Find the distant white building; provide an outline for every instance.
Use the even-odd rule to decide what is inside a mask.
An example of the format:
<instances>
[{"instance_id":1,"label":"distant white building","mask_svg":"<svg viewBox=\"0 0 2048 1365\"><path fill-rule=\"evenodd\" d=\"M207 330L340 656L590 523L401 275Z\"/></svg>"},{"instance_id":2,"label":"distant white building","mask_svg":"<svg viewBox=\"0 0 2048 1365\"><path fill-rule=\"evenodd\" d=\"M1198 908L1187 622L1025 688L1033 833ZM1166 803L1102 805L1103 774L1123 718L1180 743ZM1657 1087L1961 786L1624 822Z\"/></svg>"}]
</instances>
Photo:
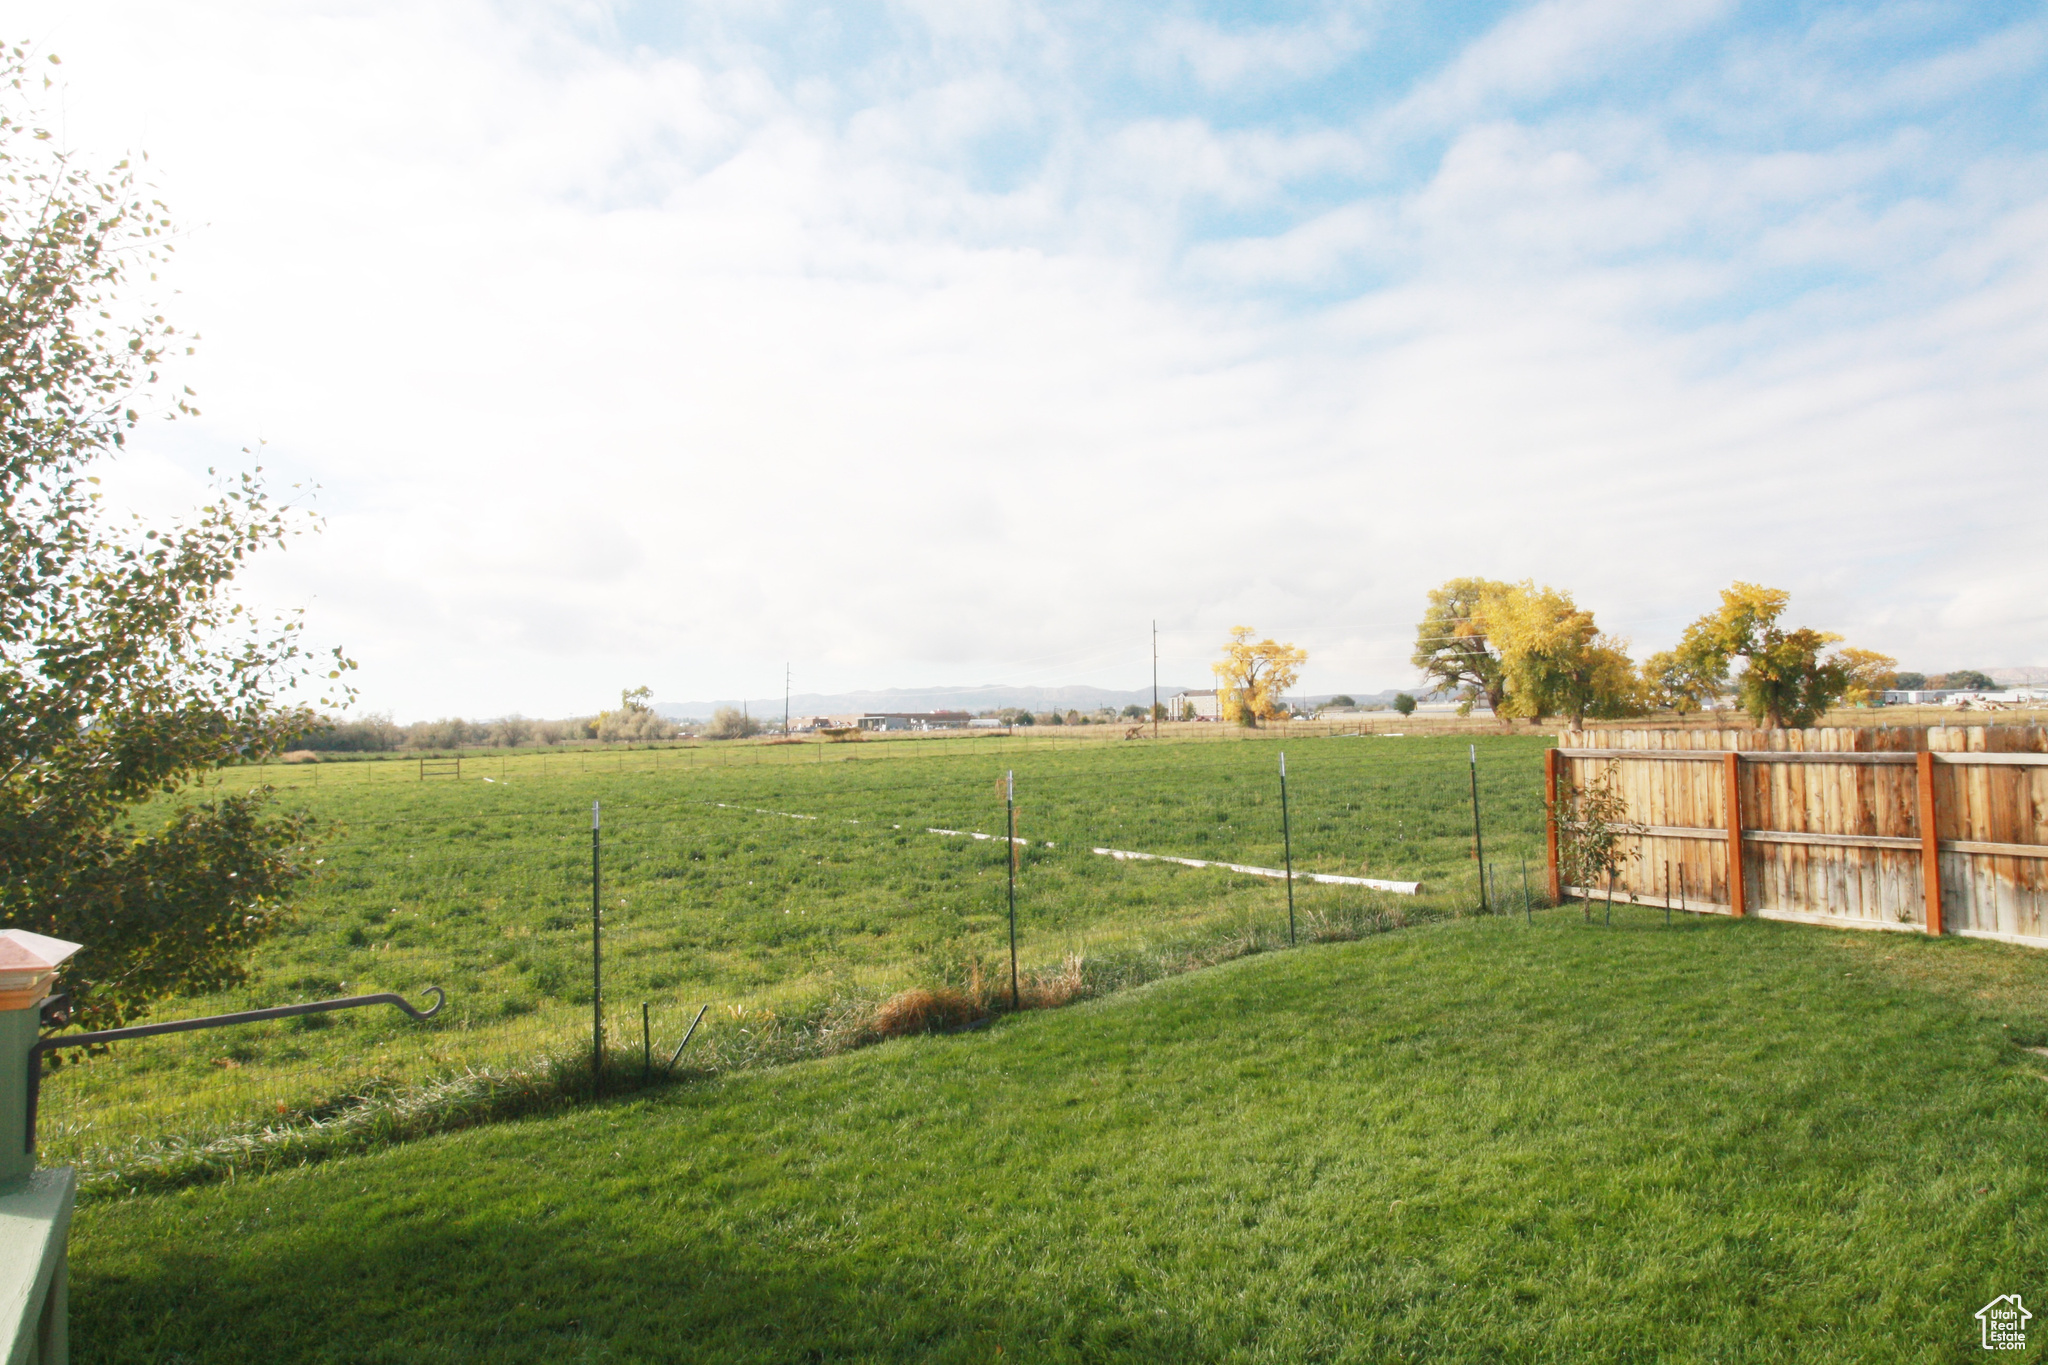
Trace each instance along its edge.
<instances>
[{"instance_id":1,"label":"distant white building","mask_svg":"<svg viewBox=\"0 0 2048 1365\"><path fill-rule=\"evenodd\" d=\"M1916 690L1892 689L1883 692L1884 705L1940 705L1963 709L1982 707L1990 708L2037 705L2048 700L2048 691L2038 688L2021 687L1997 691L1976 691L1937 689Z\"/></svg>"},{"instance_id":2,"label":"distant white building","mask_svg":"<svg viewBox=\"0 0 2048 1365\"><path fill-rule=\"evenodd\" d=\"M1166 718L1170 720L1189 718L1200 721L1222 721L1220 697L1218 690L1208 690L1183 692L1170 697L1166 704ZM1296 705L1283 697L1278 700L1279 714L1285 716L1297 711Z\"/></svg>"},{"instance_id":3,"label":"distant white building","mask_svg":"<svg viewBox=\"0 0 2048 1365\"><path fill-rule=\"evenodd\" d=\"M932 711L926 712L883 713L869 712L807 718L807 728L842 730L883 731L935 730L967 727L972 719L970 713L963 711Z\"/></svg>"},{"instance_id":4,"label":"distant white building","mask_svg":"<svg viewBox=\"0 0 2048 1365\"><path fill-rule=\"evenodd\" d=\"M1463 703L1454 698L1446 699L1419 701L1415 710L1416 714L1457 714ZM1472 702L1468 715L1490 717L1494 715L1493 710L1482 700Z\"/></svg>"},{"instance_id":5,"label":"distant white building","mask_svg":"<svg viewBox=\"0 0 2048 1365\"><path fill-rule=\"evenodd\" d=\"M1946 695L1943 704L1962 709L1977 707L1993 709L2040 704L2044 695L2039 689L2026 688L2000 691L1981 691L1953 692Z\"/></svg>"}]
</instances>

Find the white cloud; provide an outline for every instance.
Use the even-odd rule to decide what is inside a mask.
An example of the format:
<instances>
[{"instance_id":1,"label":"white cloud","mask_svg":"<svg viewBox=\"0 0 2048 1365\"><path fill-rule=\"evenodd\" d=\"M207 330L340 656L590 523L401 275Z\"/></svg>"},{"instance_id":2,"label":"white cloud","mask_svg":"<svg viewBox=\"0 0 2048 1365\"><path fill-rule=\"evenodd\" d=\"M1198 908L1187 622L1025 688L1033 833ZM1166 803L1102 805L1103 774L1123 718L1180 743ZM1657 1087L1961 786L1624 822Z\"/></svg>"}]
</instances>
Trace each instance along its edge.
<instances>
[{"instance_id":1,"label":"white cloud","mask_svg":"<svg viewBox=\"0 0 2048 1365\"><path fill-rule=\"evenodd\" d=\"M671 697L767 692L791 659L804 689L962 681L1133 681L1149 673L1145 622L1162 620L1169 680L1196 678L1220 633L1241 620L1311 647L1313 687L1403 683L1409 628L1426 587L1461 572L1559 582L1645 648L1662 643L1734 576L1781 582L1815 621L1932 667L2048 660L2048 626L1998 585L2048 568L2026 539L1978 532L2041 510L2029 464L2048 399L2048 172L2030 152L2005 150L1909 196L1888 187L1934 155L1913 128L1875 128L1811 149L1686 141L1656 106L1515 116L1514 101L1546 97L1712 22L1720 9L1550 2L1520 12L1454 58L1387 122L1249 125L1143 111L1087 122L1012 46L1079 42L1024 6L958 13L897 84L824 93L775 76L742 39L660 52L620 47L591 16L473 6L51 8L38 29L67 56L69 138L96 154L146 144L190 233L172 311L208 336L192 375L208 416L154 433L126 465L122 495L158 509L190 502L193 470L266 436L277 468L325 484L330 531L256 571L262 597L313 604L314 626L363 658L366 701L408 714L583 710L640 681ZM1206 57L1205 80L1248 87L1298 69L1279 47ZM1442 155L1405 181L1384 158L1421 111L1445 130ZM988 142L1016 135L1040 150L989 173ZM2004 609L2006 656L1973 654L1983 620ZM1211 213L1244 214L1257 228L1188 228Z\"/></svg>"},{"instance_id":2,"label":"white cloud","mask_svg":"<svg viewBox=\"0 0 2048 1365\"><path fill-rule=\"evenodd\" d=\"M1261 86L1324 75L1346 62L1369 43L1370 31L1361 8L1339 7L1315 22L1290 26L1272 25L1231 28L1182 16L1167 16L1150 35L1148 67L1184 70L1204 87L1218 91Z\"/></svg>"},{"instance_id":3,"label":"white cloud","mask_svg":"<svg viewBox=\"0 0 2048 1365\"><path fill-rule=\"evenodd\" d=\"M1494 112L1503 102L1541 98L1614 71L1617 61L1625 62L1703 28L1730 11L1730 0L1674 0L1648 5L1631 0L1542 0L1510 15L1460 53L1443 71L1424 83L1397 109L1391 121L1397 128L1418 125L1441 127Z\"/></svg>"}]
</instances>

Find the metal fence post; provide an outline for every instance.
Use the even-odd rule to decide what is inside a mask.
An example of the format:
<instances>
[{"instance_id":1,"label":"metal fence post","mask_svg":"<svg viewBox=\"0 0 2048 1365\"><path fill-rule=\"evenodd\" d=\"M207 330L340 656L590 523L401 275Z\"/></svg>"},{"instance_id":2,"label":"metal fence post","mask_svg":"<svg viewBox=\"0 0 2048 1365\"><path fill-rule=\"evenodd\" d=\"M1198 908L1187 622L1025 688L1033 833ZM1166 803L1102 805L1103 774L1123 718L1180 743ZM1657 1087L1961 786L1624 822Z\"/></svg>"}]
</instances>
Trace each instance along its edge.
<instances>
[{"instance_id":1,"label":"metal fence post","mask_svg":"<svg viewBox=\"0 0 2048 1365\"><path fill-rule=\"evenodd\" d=\"M1486 883L1486 869L1483 853L1479 796L1476 765L1476 744L1469 744L1468 748L1475 854L1480 873L1480 914L1488 913L1489 907Z\"/></svg>"},{"instance_id":2,"label":"metal fence post","mask_svg":"<svg viewBox=\"0 0 2048 1365\"><path fill-rule=\"evenodd\" d=\"M1020 1000L1016 938L1016 909L1017 847L1014 802L1014 769L1006 772L1006 840L1008 848L1008 920L1013 1012L1020 1010Z\"/></svg>"},{"instance_id":3,"label":"metal fence post","mask_svg":"<svg viewBox=\"0 0 2048 1365\"><path fill-rule=\"evenodd\" d=\"M1280 792L1283 810L1283 844L1286 876L1290 947L1296 945L1296 921L1293 877L1291 861L1291 831L1284 750L1279 755Z\"/></svg>"}]
</instances>

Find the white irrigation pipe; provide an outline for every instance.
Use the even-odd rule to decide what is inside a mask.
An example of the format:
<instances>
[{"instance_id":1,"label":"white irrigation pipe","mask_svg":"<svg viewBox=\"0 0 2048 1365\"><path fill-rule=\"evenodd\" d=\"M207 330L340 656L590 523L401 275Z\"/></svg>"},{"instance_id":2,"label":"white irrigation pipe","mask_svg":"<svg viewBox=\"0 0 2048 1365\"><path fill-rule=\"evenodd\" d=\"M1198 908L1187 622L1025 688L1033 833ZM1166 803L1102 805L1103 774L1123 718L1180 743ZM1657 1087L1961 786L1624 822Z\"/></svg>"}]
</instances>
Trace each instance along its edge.
<instances>
[{"instance_id":1,"label":"white irrigation pipe","mask_svg":"<svg viewBox=\"0 0 2048 1365\"><path fill-rule=\"evenodd\" d=\"M937 835L956 837L967 837L978 840L1003 841L1004 837L969 831L961 831L928 827L925 832ZM1029 847L1030 840L1022 838L1015 838L1010 841L1019 846ZM1044 841L1044 846L1049 847L1057 846L1051 841Z\"/></svg>"},{"instance_id":2,"label":"white irrigation pipe","mask_svg":"<svg viewBox=\"0 0 2048 1365\"><path fill-rule=\"evenodd\" d=\"M718 808L733 810L745 810L754 813L792 819L817 821L823 817L810 814L784 812L760 808L748 808L720 802L711 802ZM859 819L847 818L844 823L860 823Z\"/></svg>"},{"instance_id":3,"label":"white irrigation pipe","mask_svg":"<svg viewBox=\"0 0 2048 1365\"><path fill-rule=\"evenodd\" d=\"M1289 876L1284 870L1096 847L1094 853L1122 860L1165 861L1198 868L1220 868L1246 874L1285 880ZM1419 895L1420 882L1403 882L1328 874L1296 873L1295 879L1327 884L1359 886L1404 895ZM1004 842L1004 836L932 827L927 827L925 833L950 837L964 837L984 841ZM819 816L736 806L715 802L715 806L726 809L749 810L755 813L802 820L818 820ZM1030 840L1016 837L1010 842L1029 848ZM1043 841L1043 847L1057 847L1053 841ZM845 823L861 823L856 819L847 819Z\"/></svg>"},{"instance_id":4,"label":"white irrigation pipe","mask_svg":"<svg viewBox=\"0 0 2048 1365\"><path fill-rule=\"evenodd\" d=\"M1240 873L1286 880L1289 874L1284 870L1096 847L1094 853L1122 860L1164 861L1193 867L1225 869ZM1328 874L1296 873L1294 879L1329 884L1360 886L1405 895L1419 895L1420 882L1403 882Z\"/></svg>"}]
</instances>

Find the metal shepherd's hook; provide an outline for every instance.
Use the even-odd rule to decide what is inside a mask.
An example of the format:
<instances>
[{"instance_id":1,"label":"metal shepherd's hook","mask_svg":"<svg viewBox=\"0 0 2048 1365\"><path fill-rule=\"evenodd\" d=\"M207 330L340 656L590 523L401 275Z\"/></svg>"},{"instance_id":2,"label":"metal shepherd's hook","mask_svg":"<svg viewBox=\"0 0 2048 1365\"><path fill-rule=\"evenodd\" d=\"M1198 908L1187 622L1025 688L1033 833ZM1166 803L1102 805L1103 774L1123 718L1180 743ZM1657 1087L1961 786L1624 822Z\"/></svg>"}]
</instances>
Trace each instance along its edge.
<instances>
[{"instance_id":1,"label":"metal shepherd's hook","mask_svg":"<svg viewBox=\"0 0 2048 1365\"><path fill-rule=\"evenodd\" d=\"M392 991L313 1002L84 1033L41 1037L29 1050L25 1149L33 1153L43 1053L56 1049L96 1045L132 1039L388 1004L421 1022L434 1018L446 1003L446 992L438 985L426 987L436 998L434 1004L423 1011ZM44 1002L44 1019L63 1019L67 1000L59 995Z\"/></svg>"}]
</instances>

